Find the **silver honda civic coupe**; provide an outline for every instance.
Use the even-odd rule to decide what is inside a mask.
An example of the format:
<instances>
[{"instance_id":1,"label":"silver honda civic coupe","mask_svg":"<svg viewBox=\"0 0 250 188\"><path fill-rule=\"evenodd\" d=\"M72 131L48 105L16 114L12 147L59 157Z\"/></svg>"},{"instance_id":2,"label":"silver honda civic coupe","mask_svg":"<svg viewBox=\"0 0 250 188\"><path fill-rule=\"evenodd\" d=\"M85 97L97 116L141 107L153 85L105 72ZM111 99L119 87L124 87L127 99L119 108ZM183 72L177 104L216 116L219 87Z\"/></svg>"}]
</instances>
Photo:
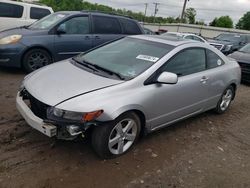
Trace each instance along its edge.
<instances>
[{"instance_id":1,"label":"silver honda civic coupe","mask_svg":"<svg viewBox=\"0 0 250 188\"><path fill-rule=\"evenodd\" d=\"M221 114L227 110L235 96L236 91L241 79L241 71L237 62L224 56L221 52L209 45L204 43L181 39L156 36L140 36L127 37L98 47L73 58L49 65L26 76L17 95L16 102L17 108L23 117L30 126L48 136L60 139L72 140L81 135L90 134L94 150L101 158L110 158L118 156L128 151L142 133L148 133L167 126L176 122L212 109Z\"/></svg>"}]
</instances>

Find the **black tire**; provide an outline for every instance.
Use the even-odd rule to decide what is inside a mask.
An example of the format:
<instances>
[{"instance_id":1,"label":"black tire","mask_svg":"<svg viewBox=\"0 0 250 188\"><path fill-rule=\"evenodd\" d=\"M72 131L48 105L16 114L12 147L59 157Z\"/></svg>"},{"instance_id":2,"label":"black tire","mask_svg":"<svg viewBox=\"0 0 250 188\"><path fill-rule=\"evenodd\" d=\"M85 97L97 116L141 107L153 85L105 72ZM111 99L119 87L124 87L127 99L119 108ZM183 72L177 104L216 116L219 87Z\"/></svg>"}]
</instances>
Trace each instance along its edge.
<instances>
[{"instance_id":1,"label":"black tire","mask_svg":"<svg viewBox=\"0 0 250 188\"><path fill-rule=\"evenodd\" d=\"M125 153L130 150L138 138L141 130L141 123L139 118L136 114L132 112L128 112L121 115L113 121L99 126L94 128L92 135L92 146L94 150L98 155L100 157L103 159L108 159L117 157L124 154ZM120 122L122 123L126 121L127 119L130 120L130 119L134 121L135 125L132 127L136 126L137 130L135 138L131 145L124 152L117 154L112 153L109 146L110 137L114 134L114 130L116 132L116 128ZM123 140L124 144L124 148L129 141L126 143L126 140ZM117 147L119 147L118 144L120 143L117 143Z\"/></svg>"},{"instance_id":2,"label":"black tire","mask_svg":"<svg viewBox=\"0 0 250 188\"><path fill-rule=\"evenodd\" d=\"M44 66L53 63L51 55L46 51L46 50L38 48L34 48L36 49L32 49L25 53L25 54L22 61L22 66L25 71L29 73L35 70Z\"/></svg>"},{"instance_id":3,"label":"black tire","mask_svg":"<svg viewBox=\"0 0 250 188\"><path fill-rule=\"evenodd\" d=\"M218 103L217 104L216 108L214 110L217 114L221 114L227 111L230 106L231 103L233 99L235 94L235 90L233 86L230 85L230 86L225 89ZM226 94L229 90L230 91L232 96L231 97L231 98L228 105L226 106L228 107L223 108L221 104L222 104L223 98Z\"/></svg>"}]
</instances>

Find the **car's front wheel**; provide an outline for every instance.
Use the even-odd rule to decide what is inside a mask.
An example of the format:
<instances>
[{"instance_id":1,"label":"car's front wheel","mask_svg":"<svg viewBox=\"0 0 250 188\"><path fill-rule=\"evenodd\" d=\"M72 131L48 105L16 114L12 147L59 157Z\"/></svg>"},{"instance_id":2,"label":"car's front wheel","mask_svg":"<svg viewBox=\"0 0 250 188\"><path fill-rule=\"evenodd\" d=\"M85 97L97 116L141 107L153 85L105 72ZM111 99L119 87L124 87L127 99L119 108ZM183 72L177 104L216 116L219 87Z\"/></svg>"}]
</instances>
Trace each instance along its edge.
<instances>
[{"instance_id":1,"label":"car's front wheel","mask_svg":"<svg viewBox=\"0 0 250 188\"><path fill-rule=\"evenodd\" d=\"M27 72L31 72L37 69L47 65L51 63L52 63L52 58L51 56L46 50L38 48L34 48L36 49L32 49L25 53L22 64L25 71Z\"/></svg>"},{"instance_id":2,"label":"car's front wheel","mask_svg":"<svg viewBox=\"0 0 250 188\"><path fill-rule=\"evenodd\" d=\"M233 86L229 86L223 93L220 100L219 101L216 108L215 107L215 111L219 114L221 114L225 112L229 107L234 97L235 93L235 88L234 90Z\"/></svg>"},{"instance_id":3,"label":"car's front wheel","mask_svg":"<svg viewBox=\"0 0 250 188\"><path fill-rule=\"evenodd\" d=\"M92 144L93 148L98 155L102 158L109 159L107 158L112 158L123 154L129 150L136 141L139 135L141 128L141 123L139 118L136 114L132 112L129 112L122 115L117 118L112 122L106 124L100 125L101 126L95 128L92 134Z\"/></svg>"}]
</instances>

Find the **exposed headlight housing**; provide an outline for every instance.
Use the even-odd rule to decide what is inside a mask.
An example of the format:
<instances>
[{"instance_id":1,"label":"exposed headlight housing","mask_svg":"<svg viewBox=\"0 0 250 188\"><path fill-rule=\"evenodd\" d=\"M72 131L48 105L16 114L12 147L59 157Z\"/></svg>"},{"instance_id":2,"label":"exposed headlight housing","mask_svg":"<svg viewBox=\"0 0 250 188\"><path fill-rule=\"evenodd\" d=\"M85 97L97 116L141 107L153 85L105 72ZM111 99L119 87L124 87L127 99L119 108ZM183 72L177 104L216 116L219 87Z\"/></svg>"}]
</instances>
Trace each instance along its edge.
<instances>
[{"instance_id":1,"label":"exposed headlight housing","mask_svg":"<svg viewBox=\"0 0 250 188\"><path fill-rule=\"evenodd\" d=\"M22 35L11 35L0 39L0 45L13 44L19 42L22 37Z\"/></svg>"},{"instance_id":2,"label":"exposed headlight housing","mask_svg":"<svg viewBox=\"0 0 250 188\"><path fill-rule=\"evenodd\" d=\"M232 47L232 45L225 45L224 51L230 51Z\"/></svg>"},{"instance_id":3,"label":"exposed headlight housing","mask_svg":"<svg viewBox=\"0 0 250 188\"><path fill-rule=\"evenodd\" d=\"M83 123L86 122L93 121L100 116L103 112L103 110L99 110L91 112L76 112L63 110L58 108L52 107L53 108L49 108L47 112L47 118L51 120L67 122Z\"/></svg>"}]
</instances>

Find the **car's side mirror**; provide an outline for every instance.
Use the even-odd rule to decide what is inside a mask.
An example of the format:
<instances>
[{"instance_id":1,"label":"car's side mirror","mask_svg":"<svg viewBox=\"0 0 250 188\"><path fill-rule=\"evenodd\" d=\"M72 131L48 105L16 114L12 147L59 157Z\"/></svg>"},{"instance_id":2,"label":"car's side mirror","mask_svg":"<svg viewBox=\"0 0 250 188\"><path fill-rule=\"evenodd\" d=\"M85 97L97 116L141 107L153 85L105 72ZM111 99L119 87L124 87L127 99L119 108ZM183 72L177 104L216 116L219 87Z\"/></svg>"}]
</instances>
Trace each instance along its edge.
<instances>
[{"instance_id":1,"label":"car's side mirror","mask_svg":"<svg viewBox=\"0 0 250 188\"><path fill-rule=\"evenodd\" d=\"M64 26L63 28L63 25L60 25L57 29L56 31L58 35L62 34L66 34L66 30Z\"/></svg>"},{"instance_id":2,"label":"car's side mirror","mask_svg":"<svg viewBox=\"0 0 250 188\"><path fill-rule=\"evenodd\" d=\"M168 84L176 84L178 82L178 78L177 74L172 73L168 72L162 72L157 79L158 84L159 83Z\"/></svg>"}]
</instances>

